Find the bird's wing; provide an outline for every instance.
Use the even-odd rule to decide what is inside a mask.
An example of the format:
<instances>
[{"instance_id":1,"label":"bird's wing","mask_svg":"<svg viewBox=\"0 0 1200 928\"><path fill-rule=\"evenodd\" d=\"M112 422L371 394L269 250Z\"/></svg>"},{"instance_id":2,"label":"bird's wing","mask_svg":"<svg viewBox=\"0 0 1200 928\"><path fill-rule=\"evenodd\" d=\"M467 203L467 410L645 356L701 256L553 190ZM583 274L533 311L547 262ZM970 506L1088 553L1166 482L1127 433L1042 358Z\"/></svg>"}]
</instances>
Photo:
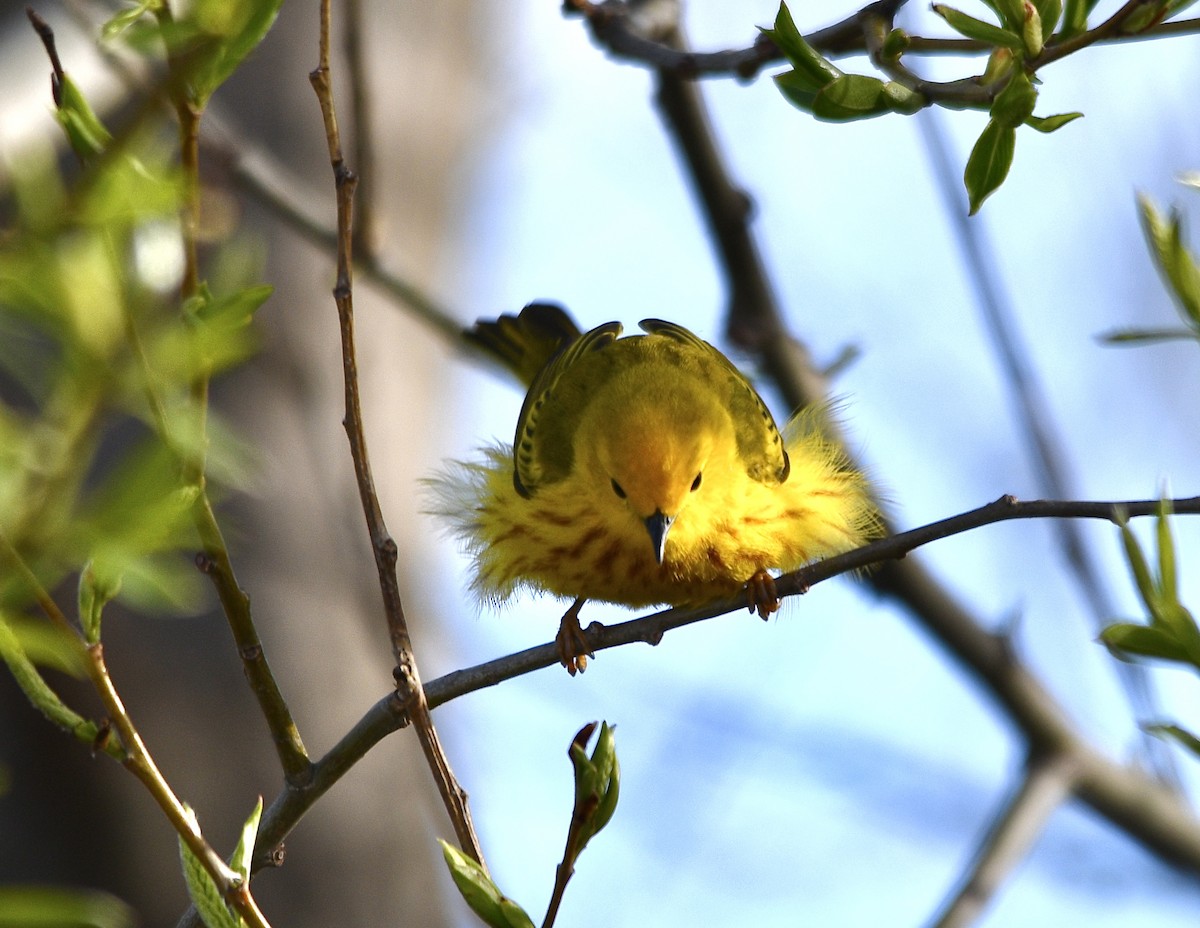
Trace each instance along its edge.
<instances>
[{"instance_id":1,"label":"bird's wing","mask_svg":"<svg viewBox=\"0 0 1200 928\"><path fill-rule=\"evenodd\" d=\"M464 332L465 339L499 360L517 376L526 388L530 387L545 366L563 346L579 338L581 333L577 325L561 306L551 303L534 302L524 306L519 315L505 314L493 321L479 320L471 329Z\"/></svg>"},{"instance_id":2,"label":"bird's wing","mask_svg":"<svg viewBox=\"0 0 1200 928\"><path fill-rule=\"evenodd\" d=\"M529 498L538 485L548 477L557 478L566 474L546 474L545 459L539 452L538 420L546 403L550 399L565 373L582 358L609 345L618 338L623 328L619 322L609 322L591 330L565 346L544 366L533 382L527 394L518 419L513 445L514 461L514 486L520 495Z\"/></svg>"},{"instance_id":3,"label":"bird's wing","mask_svg":"<svg viewBox=\"0 0 1200 928\"><path fill-rule=\"evenodd\" d=\"M663 320L648 319L640 322L640 327L648 333L668 337L699 352L701 356L716 363L718 371L725 376L729 411L734 423L739 455L746 465L749 476L760 483L777 484L785 481L790 471L790 463L779 431L771 413L749 380L718 350L683 327Z\"/></svg>"}]
</instances>

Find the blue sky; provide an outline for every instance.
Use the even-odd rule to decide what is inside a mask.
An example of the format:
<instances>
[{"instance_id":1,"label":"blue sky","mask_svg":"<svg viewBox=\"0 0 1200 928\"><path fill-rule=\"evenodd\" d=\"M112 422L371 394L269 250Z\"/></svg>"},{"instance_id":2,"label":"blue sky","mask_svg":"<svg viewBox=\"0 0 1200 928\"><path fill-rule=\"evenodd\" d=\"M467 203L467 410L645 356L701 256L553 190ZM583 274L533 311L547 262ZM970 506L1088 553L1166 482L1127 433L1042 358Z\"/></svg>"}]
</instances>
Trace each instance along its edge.
<instances>
[{"instance_id":1,"label":"blue sky","mask_svg":"<svg viewBox=\"0 0 1200 928\"><path fill-rule=\"evenodd\" d=\"M740 613L670 634L656 650L640 645L602 653L581 679L546 670L438 710L442 732L452 731L491 865L502 888L541 917L565 833L571 786L563 749L581 723L602 717L615 724L624 771L622 803L610 827L589 847L565 899L561 924L908 926L928 920L953 884L1022 762L1020 744L978 689L904 614L843 580L818 587L766 624ZM823 125L788 107L765 76L750 85L711 80L703 84L735 175L757 202L756 232L793 330L825 362L852 344L862 355L834 384L846 398L850 435L894 502L897 525L907 528L980 505L1004 493L1033 498L1040 493L913 120L897 117L847 125ZM1087 116L1050 137L1021 131L1011 176L980 216L1082 499L1146 498L1166 480L1179 496L1196 493L1198 349L1187 345L1118 350L1098 344L1095 334L1119 326L1172 324L1176 315L1141 242L1133 196L1140 190L1195 214L1196 197L1173 178L1200 165L1194 39L1097 49L1046 69L1039 114L1081 109ZM584 326L661 315L721 344L722 281L672 152L650 105L650 78L638 68L606 61L578 21L561 19L552 3L514 7L491 106L503 128L464 181L459 234L470 244L465 262L445 274L450 304L499 313L539 297L564 301ZM993 628L1017 620L1017 647L1097 744L1122 757L1135 746L1128 709L1046 524L994 526L931 545L919 556ZM1078 806L1064 806L980 924L990 927L1064 924L1166 926L1195 924L1200 891ZM472 663L550 639L563 604L533 600L500 611L463 609L456 631L463 662ZM463 458L491 438L508 439L522 396L496 374L462 367L455 372L463 428L444 438L443 456ZM771 2L688 4L691 38L701 48L744 44L775 15ZM1123 614L1138 613L1112 528L1086 527ZM1167 670L1154 674L1166 715L1186 721L1194 711L1195 680ZM936 113L960 164L984 121L978 113ZM828 24L851 11L828 4L796 8L802 29ZM1176 535L1185 564L1200 547L1200 531L1180 519ZM584 617L617 622L629 613L589 605ZM904 24L945 34L925 11ZM937 62L933 76L951 76L962 63ZM1196 578L1184 571L1185 597L1197 602ZM1181 770L1195 783L1195 763L1180 757Z\"/></svg>"}]
</instances>

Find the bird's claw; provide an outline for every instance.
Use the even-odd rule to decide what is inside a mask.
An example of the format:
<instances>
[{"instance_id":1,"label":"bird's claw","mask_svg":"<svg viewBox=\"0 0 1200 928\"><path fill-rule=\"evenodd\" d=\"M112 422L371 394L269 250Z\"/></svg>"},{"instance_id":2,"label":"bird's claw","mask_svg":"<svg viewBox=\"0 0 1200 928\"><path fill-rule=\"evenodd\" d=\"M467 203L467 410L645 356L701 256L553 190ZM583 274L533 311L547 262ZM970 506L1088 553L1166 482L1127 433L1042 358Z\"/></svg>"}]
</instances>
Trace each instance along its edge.
<instances>
[{"instance_id":1,"label":"bird's claw","mask_svg":"<svg viewBox=\"0 0 1200 928\"><path fill-rule=\"evenodd\" d=\"M579 615L583 600L577 600L563 616L555 640L556 647L560 662L567 670L569 674L573 676L586 670L588 657L594 657L594 653L579 621Z\"/></svg>"},{"instance_id":2,"label":"bird's claw","mask_svg":"<svg viewBox=\"0 0 1200 928\"><path fill-rule=\"evenodd\" d=\"M780 603L774 579L768 572L759 570L746 582L746 595L749 612L757 612L760 618L764 620L779 609Z\"/></svg>"}]
</instances>

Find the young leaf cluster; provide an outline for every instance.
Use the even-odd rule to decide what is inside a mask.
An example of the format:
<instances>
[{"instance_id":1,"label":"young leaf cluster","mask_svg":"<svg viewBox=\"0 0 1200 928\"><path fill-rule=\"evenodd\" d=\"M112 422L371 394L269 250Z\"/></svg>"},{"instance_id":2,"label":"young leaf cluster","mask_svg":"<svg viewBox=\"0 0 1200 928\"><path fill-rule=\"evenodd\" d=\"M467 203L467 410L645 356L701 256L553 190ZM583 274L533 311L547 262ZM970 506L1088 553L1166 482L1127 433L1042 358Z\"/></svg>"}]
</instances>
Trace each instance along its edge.
<instances>
[{"instance_id":1,"label":"young leaf cluster","mask_svg":"<svg viewBox=\"0 0 1200 928\"><path fill-rule=\"evenodd\" d=\"M225 82L268 33L278 14L283 0L251 0L247 2L230 3L225 0L198 0L181 6L182 14L176 17L164 0L140 0L136 4L115 14L102 28L103 37L110 40L122 35L130 45L145 50L160 49L170 62L179 93L197 110L203 110L214 92Z\"/></svg>"},{"instance_id":2,"label":"young leaf cluster","mask_svg":"<svg viewBox=\"0 0 1200 928\"><path fill-rule=\"evenodd\" d=\"M184 233L181 221L187 186L156 126L143 124L116 141L58 60L49 26L32 16L52 58L57 118L81 165L73 174L62 174L49 156L30 154L14 158L10 173L11 221L0 239L0 492L0 653L28 698L50 719L88 742L100 737L97 727L63 704L37 668L49 667L82 675L84 646L100 642L102 610L114 599L151 614L187 610L197 605L201 583L190 554L199 547L191 509L207 492L207 474L237 475L239 453L232 441L221 439L193 385L242 360L254 349L250 318L271 291L231 277L181 303ZM51 596L76 577L77 624L70 624ZM35 608L57 620L33 619Z\"/></svg>"},{"instance_id":3,"label":"young leaf cluster","mask_svg":"<svg viewBox=\"0 0 1200 928\"><path fill-rule=\"evenodd\" d=\"M7 347L0 357L0 534L44 589L53 590L69 575L83 572L80 619L90 641L98 640L99 609L114 596L148 611L190 609L196 602L198 575L179 555L197 547L189 510L201 487L184 479L184 462L212 458L219 473L236 474L235 448L213 443L189 386L198 378L238 363L253 349L249 319L270 291L260 287L239 287L218 298L205 291L181 313L175 289L179 256L179 182L160 147L151 142L134 155L103 158L87 171L78 190L69 193L49 163L24 164L16 175L17 223L0 247L0 329ZM8 563L0 575L0 608L21 610L32 601L29 580Z\"/></svg>"},{"instance_id":4,"label":"young leaf cluster","mask_svg":"<svg viewBox=\"0 0 1200 928\"><path fill-rule=\"evenodd\" d=\"M619 796L620 769L616 754L612 727L603 721L594 749L589 757L585 749L597 726L591 722L577 733L568 750L575 777L575 795L570 827L562 861L558 866L553 894L542 928L553 926L565 887L574 871L576 861L591 838L606 826L615 811ZM491 928L533 928L533 921L520 906L501 892L481 865L447 842L440 841L444 857L456 886L471 909Z\"/></svg>"},{"instance_id":5,"label":"young leaf cluster","mask_svg":"<svg viewBox=\"0 0 1200 928\"><path fill-rule=\"evenodd\" d=\"M1180 601L1175 550L1170 523L1170 506L1162 501L1156 520L1157 570L1152 570L1149 561L1127 523L1122 522L1120 529L1126 556L1137 590L1149 616L1146 622L1121 622L1110 625L1102 632L1101 639L1115 655L1123 659L1150 658L1186 666L1200 672L1200 627L1191 613ZM1200 740L1178 725L1154 725L1151 730L1173 737L1200 755Z\"/></svg>"},{"instance_id":6,"label":"young leaf cluster","mask_svg":"<svg viewBox=\"0 0 1200 928\"><path fill-rule=\"evenodd\" d=\"M1164 216L1147 196L1141 195L1138 199L1139 212L1143 228L1154 262L1173 297L1184 324L1184 328L1150 329L1133 328L1114 331L1103 337L1109 343L1126 345L1182 339L1200 341L1200 270L1195 257L1184 243L1182 216L1176 207Z\"/></svg>"},{"instance_id":7,"label":"young leaf cluster","mask_svg":"<svg viewBox=\"0 0 1200 928\"><path fill-rule=\"evenodd\" d=\"M887 81L871 76L844 73L819 53L800 34L785 3L781 3L773 28L762 30L792 64L792 69L775 77L776 84L790 102L821 120L848 121L892 113L911 114L935 102L946 106L986 108L990 117L971 153L963 176L973 214L1004 181L1014 158L1016 129L1024 124L1044 133L1052 132L1081 115L1077 112L1037 118L1033 113L1038 94L1034 79L1035 68L1063 15L1062 0L984 0L998 21L988 22L941 3L932 8L955 32L993 48L984 71L974 78L945 85L923 81L900 63L910 41L903 31L892 29L878 40L875 63L894 74L896 79ZM1068 12L1074 22L1085 21L1092 2L1071 4Z\"/></svg>"},{"instance_id":8,"label":"young leaf cluster","mask_svg":"<svg viewBox=\"0 0 1200 928\"><path fill-rule=\"evenodd\" d=\"M182 867L189 895L206 928L246 928L246 923L229 907L214 880L181 836L178 841ZM259 797L255 806L242 828L238 843L230 860L230 867L241 879L244 885L250 878L250 866L263 808L263 798ZM199 827L193 811L189 808L188 813L197 832Z\"/></svg>"},{"instance_id":9,"label":"young leaf cluster","mask_svg":"<svg viewBox=\"0 0 1200 928\"><path fill-rule=\"evenodd\" d=\"M894 81L883 81L874 77L843 72L816 51L800 34L785 3L781 3L773 28L761 28L762 33L779 47L793 66L791 70L775 76L776 85L790 102L821 120L842 122L868 118L890 112L913 113L925 106L925 100L917 93Z\"/></svg>"}]
</instances>

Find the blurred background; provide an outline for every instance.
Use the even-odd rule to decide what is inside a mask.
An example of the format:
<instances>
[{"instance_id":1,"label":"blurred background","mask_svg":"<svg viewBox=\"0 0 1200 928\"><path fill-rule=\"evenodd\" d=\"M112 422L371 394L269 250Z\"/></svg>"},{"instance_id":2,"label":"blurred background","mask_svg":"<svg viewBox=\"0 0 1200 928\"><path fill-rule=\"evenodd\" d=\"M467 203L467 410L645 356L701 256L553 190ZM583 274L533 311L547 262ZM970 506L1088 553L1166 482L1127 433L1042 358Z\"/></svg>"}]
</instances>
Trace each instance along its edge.
<instances>
[{"instance_id":1,"label":"blurred background","mask_svg":"<svg viewBox=\"0 0 1200 928\"><path fill-rule=\"evenodd\" d=\"M670 633L661 644L604 651L578 679L552 668L455 701L433 716L471 805L496 883L537 917L549 896L573 796L566 746L581 725L596 718L615 723L624 779L617 817L585 853L562 906L559 925L917 925L927 921L958 880L985 828L1018 780L1024 746L973 681L900 610L843 578L790 601L768 624L739 613ZM726 288L641 68L609 61L554 3L364 3L376 150L359 195L375 206L382 262L445 304L464 325L545 298L565 303L583 326L668 317L721 346ZM950 149L955 182L985 116L947 111L829 126L791 109L766 75L747 85L721 78L702 83L733 174L755 201L755 230L791 329L823 364L857 351L832 386L846 401L847 432L907 529L1009 494L1039 497L1035 467L979 310L927 145L932 132ZM1195 37L1093 48L1045 69L1038 114L1080 110L1086 117L1049 136L1021 130L1011 176L972 221L1000 278L1078 498L1113 500L1196 493L1200 352L1193 343L1114 349L1095 337L1116 327L1173 325L1177 319L1137 226L1136 191L1195 216L1198 195L1175 180L1200 165ZM343 432L332 260L233 189L214 177L263 251L275 295L260 313L263 353L221 387L218 400L257 448L256 485L227 515L235 562L252 597L270 657L311 752L322 754L390 685L390 655ZM368 438L385 513L402 551L402 585L424 679L550 640L564 604L532 599L495 611L470 602L465 562L423 508L419 478L511 432L523 395L500 372L482 368L363 281L356 292ZM133 779L47 728L4 678L0 687L0 755L11 789L0 801L0 879L103 886L134 903L146 924L170 924L186 904L172 835ZM255 893L275 925L472 924L452 898L431 834L451 834L411 735L402 731L379 746L295 830L284 869L258 878ZM221 619L111 621L107 648L117 681L153 752L219 846L230 845L256 794L275 795L280 778ZM929 545L918 556L992 629L1012 628L1016 649L1098 747L1121 759L1140 750L1136 720L1047 522L996 525ZM1062 807L979 925L1194 925L1200 888L1077 805ZM305 76L316 60L316 9L285 4L278 29L217 98L229 146L264 159L285 191L332 223L333 191L316 104ZM42 50L15 5L5 15L0 64L8 88L0 120L6 156L53 130ZM688 36L699 49L745 46L776 15L775 2L692 0L683 9ZM38 9L59 31L64 61L83 85L119 105L120 89L58 6ZM1114 527L1083 525L1121 619L1141 616ZM1177 671L1153 671L1162 717L1197 726L1194 680ZM1176 519L1184 603L1200 601L1194 571L1200 526ZM839 21L854 9L823 2L793 9L802 31ZM948 34L930 12L911 7L897 21L914 34ZM931 59L924 73L946 80L978 69L978 63ZM619 621L630 614L590 603L584 620ZM1178 755L1179 774L1196 795L1196 762Z\"/></svg>"}]
</instances>

